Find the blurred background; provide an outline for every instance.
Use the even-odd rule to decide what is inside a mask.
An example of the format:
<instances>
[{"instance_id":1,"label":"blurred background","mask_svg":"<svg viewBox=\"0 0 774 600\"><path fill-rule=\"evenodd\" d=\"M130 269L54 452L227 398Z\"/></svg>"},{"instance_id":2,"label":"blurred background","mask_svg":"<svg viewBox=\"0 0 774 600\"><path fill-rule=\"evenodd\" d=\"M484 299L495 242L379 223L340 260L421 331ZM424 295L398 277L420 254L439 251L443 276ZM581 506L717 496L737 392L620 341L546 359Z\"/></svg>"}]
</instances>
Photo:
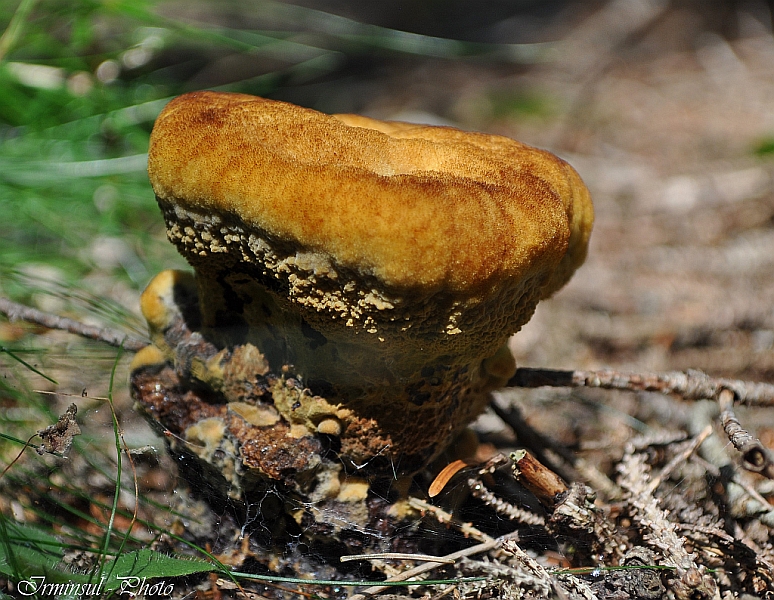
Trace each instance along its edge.
<instances>
[{"instance_id":1,"label":"blurred background","mask_svg":"<svg viewBox=\"0 0 774 600\"><path fill-rule=\"evenodd\" d=\"M560 154L580 172L594 196L597 218L588 261L567 288L543 305L511 345L522 366L656 370L702 369L713 375L774 381L774 0L506 0L302 1L0 0L0 294L40 309L144 336L137 297L152 275L164 268L186 268L167 239L145 171L148 138L156 115L175 94L208 88L267 96L327 112L356 112L379 118L442 124L510 136ZM0 428L26 438L71 401L31 392L55 390L89 397L113 393L120 411L129 407L124 356L111 379L115 350L62 333L0 319ZM575 412L560 431L561 411L542 411L543 401L521 396L527 418L571 445L581 435ZM88 415L94 447L111 446L110 414L99 400L82 401L80 415ZM122 421L130 445L163 444L127 409ZM174 469L158 469L149 463L143 486L164 491L174 487ZM0 509L24 515L30 505L3 496ZM57 482L59 510L73 515L61 497L78 495ZM774 441L774 430L761 420L760 438ZM615 428L621 422L590 419L588 426ZM86 514L95 494L79 500Z\"/></svg>"},{"instance_id":2,"label":"blurred background","mask_svg":"<svg viewBox=\"0 0 774 600\"><path fill-rule=\"evenodd\" d=\"M773 257L771 160L774 150L774 55L771 0L589 0L394 1L216 2L3 0L0 20L0 235L1 293L52 311L82 310L50 286L76 286L127 310L114 318L140 335L136 295L158 269L184 265L168 243L145 173L145 154L152 121L170 97L191 90L211 88L257 94L329 112L357 112L380 118L444 124L506 135L553 151L571 161L591 187L599 215L588 264L568 289L513 344L521 362L573 366L628 363L653 368L692 366L758 377L773 375L772 268ZM16 335L4 325L0 338Z\"/></svg>"}]
</instances>

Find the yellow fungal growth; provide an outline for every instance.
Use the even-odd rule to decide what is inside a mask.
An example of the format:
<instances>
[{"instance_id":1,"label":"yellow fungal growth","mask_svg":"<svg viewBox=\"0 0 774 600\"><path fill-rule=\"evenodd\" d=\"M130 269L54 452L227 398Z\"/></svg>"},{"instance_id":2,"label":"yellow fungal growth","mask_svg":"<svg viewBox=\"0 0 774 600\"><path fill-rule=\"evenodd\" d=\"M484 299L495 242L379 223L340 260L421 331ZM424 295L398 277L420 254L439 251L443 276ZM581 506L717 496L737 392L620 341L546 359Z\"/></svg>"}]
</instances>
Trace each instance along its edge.
<instances>
[{"instance_id":1,"label":"yellow fungal growth","mask_svg":"<svg viewBox=\"0 0 774 600\"><path fill-rule=\"evenodd\" d=\"M327 115L293 105L242 94L196 92L176 98L161 112L151 136L148 174L167 224L168 237L196 270L195 278L174 271L161 274L143 294L142 304L155 344L183 371L217 393L254 388L264 375L266 392L292 437L335 435L344 465L399 463L411 471L439 455L486 406L489 391L503 385L516 369L505 342L530 318L538 302L562 288L585 258L594 214L589 192L573 168L552 154L504 137L437 127L381 121L353 115ZM197 326L208 346L204 356L170 344L170 328L186 311L191 294L198 297Z\"/></svg>"}]
</instances>

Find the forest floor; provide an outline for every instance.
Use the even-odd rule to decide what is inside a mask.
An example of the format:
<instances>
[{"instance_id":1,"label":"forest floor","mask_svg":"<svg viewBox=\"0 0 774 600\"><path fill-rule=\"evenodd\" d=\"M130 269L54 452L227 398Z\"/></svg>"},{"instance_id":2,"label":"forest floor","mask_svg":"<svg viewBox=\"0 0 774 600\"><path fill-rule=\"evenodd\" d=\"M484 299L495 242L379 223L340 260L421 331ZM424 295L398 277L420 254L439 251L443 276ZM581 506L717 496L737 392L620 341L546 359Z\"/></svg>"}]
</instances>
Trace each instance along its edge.
<instances>
[{"instance_id":1,"label":"forest floor","mask_svg":"<svg viewBox=\"0 0 774 600\"><path fill-rule=\"evenodd\" d=\"M321 104L339 112L353 110L382 119L419 119L506 135L559 154L577 169L593 194L596 218L588 259L566 288L539 306L534 317L509 343L520 367L634 373L699 370L715 378L774 383L774 67L774 41L769 22L754 13L736 12L737 31L731 37L711 31L694 10L643 0L640 13L628 14L625 2L612 2L567 31L553 59L527 67L422 57L380 64L380 75L355 82L356 101L341 101L334 85L284 90L275 96L300 102L323 89ZM720 425L717 399L695 400L657 393L578 388L509 388L494 394L500 416L489 410L473 425L481 441L481 460L526 446L572 484L571 497L587 513L562 516L553 504L534 508L542 523L522 524L497 511L496 500L468 499L459 516L484 532L476 544L504 534L498 546L437 570L446 577L486 576L487 580L438 588L417 586L400 597L525 598L635 598L774 597L774 483L746 469ZM154 445L162 454L137 456L141 491L183 514L159 513L160 524L176 535L188 535L235 566L261 562L262 548L240 541L241 523L193 498L146 423L132 414L129 393L117 384L114 397L130 446ZM774 448L774 408L741 406L735 411L742 426L769 448ZM176 586L175 597L238 597L238 590L224 580L193 578ZM66 476L90 481L92 496L107 504L110 485L81 460L72 460ZM341 588L326 586L299 592L257 584L247 597L347 596ZM54 371L63 388L79 394L93 380L89 370L68 373L66 365ZM678 567L674 569L556 571L576 567L602 567L610 560L618 564ZM500 469L495 488L501 503L514 504L503 495L510 469ZM468 531L450 528L449 554L458 549ZM110 425L110 412L90 412L91 427ZM7 497L1 508L18 513L26 500ZM117 301L131 305L133 292L112 286ZM147 537L163 549L177 549L171 538ZM87 502L83 509L99 521L103 512ZM122 362L116 380L125 382L126 362ZM65 333L47 333L59 344ZM394 565L383 568L383 576L396 573ZM588 491L596 495L595 514ZM102 440L112 445L111 431ZM511 414L511 426L500 417Z\"/></svg>"}]
</instances>

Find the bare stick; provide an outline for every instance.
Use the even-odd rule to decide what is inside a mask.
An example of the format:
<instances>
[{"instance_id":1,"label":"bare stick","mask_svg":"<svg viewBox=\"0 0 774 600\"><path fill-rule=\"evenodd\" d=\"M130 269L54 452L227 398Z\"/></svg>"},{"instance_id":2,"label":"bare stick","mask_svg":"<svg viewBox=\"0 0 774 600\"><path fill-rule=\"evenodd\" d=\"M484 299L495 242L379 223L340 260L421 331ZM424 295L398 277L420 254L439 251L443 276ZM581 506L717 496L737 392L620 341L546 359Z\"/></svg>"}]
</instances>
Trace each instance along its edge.
<instances>
[{"instance_id":1,"label":"bare stick","mask_svg":"<svg viewBox=\"0 0 774 600\"><path fill-rule=\"evenodd\" d=\"M575 479L572 475L550 458L544 449L550 449L569 465L573 468L577 459L574 453L546 435L536 430L525 421L518 406L512 402L506 409L493 399L489 404L495 414L514 431L521 445L529 447L540 462L545 464L568 480ZM518 369L516 375L507 383L513 387L512 383L523 369ZM539 387L537 386L525 386L520 385L516 387Z\"/></svg>"},{"instance_id":2,"label":"bare stick","mask_svg":"<svg viewBox=\"0 0 774 600\"><path fill-rule=\"evenodd\" d=\"M545 505L551 508L555 506L557 500L568 488L558 475L545 466L527 451L522 449L511 453L510 457L513 462L512 468L515 478L531 492Z\"/></svg>"},{"instance_id":3,"label":"bare stick","mask_svg":"<svg viewBox=\"0 0 774 600\"><path fill-rule=\"evenodd\" d=\"M770 479L774 479L774 467L771 454L758 439L754 438L749 432L742 428L733 410L734 393L724 388L719 395L718 404L721 411L720 420L726 434L736 449L741 452L744 466L747 470L762 474Z\"/></svg>"},{"instance_id":4,"label":"bare stick","mask_svg":"<svg viewBox=\"0 0 774 600\"><path fill-rule=\"evenodd\" d=\"M712 378L700 371L693 370L657 373L623 373L611 370L591 371L577 371L519 368L514 376L508 381L507 386L531 388L547 386L556 387L585 387L634 391L650 391L676 395L688 400L712 399L718 401L721 391L726 390L733 392L735 403L745 405L774 406L774 385L770 384L721 378Z\"/></svg>"},{"instance_id":5,"label":"bare stick","mask_svg":"<svg viewBox=\"0 0 774 600\"><path fill-rule=\"evenodd\" d=\"M360 554L340 556L340 562L360 561L369 560L401 560L412 561L435 562L445 564L454 564L453 560L448 558L423 554L390 552L388 553Z\"/></svg>"},{"instance_id":6,"label":"bare stick","mask_svg":"<svg viewBox=\"0 0 774 600\"><path fill-rule=\"evenodd\" d=\"M684 451L674 457L661 471L658 475L654 476L644 490L649 494L653 494L660 484L671 475L674 470L688 460L690 456L694 454L699 447L712 433L712 425L707 425L691 442Z\"/></svg>"},{"instance_id":7,"label":"bare stick","mask_svg":"<svg viewBox=\"0 0 774 600\"><path fill-rule=\"evenodd\" d=\"M103 342L115 347L122 347L129 352L136 352L148 345L147 342L131 337L119 331L107 328L93 326L65 317L41 311L0 297L0 313L6 316L11 321L21 320L37 324L50 329L63 330L87 338Z\"/></svg>"},{"instance_id":8,"label":"bare stick","mask_svg":"<svg viewBox=\"0 0 774 600\"><path fill-rule=\"evenodd\" d=\"M494 539L492 537L477 529L470 523L464 523L460 522L447 512L442 509L416 497L409 497L408 503L411 507L423 512L431 513L439 523L453 525L462 533L467 537L470 537L486 544Z\"/></svg>"},{"instance_id":9,"label":"bare stick","mask_svg":"<svg viewBox=\"0 0 774 600\"><path fill-rule=\"evenodd\" d=\"M440 557L449 560L456 561L461 558L489 551L497 547L502 541L498 539L489 538L487 541L459 551ZM439 567L439 563L434 562L423 564L403 572L386 580L387 582L398 581L404 581L408 579L425 573ZM373 586L362 591L362 592L351 597L350 600L365 600L366 597L379 593L389 588L386 586ZM422 581L417 581L415 585L422 585Z\"/></svg>"}]
</instances>

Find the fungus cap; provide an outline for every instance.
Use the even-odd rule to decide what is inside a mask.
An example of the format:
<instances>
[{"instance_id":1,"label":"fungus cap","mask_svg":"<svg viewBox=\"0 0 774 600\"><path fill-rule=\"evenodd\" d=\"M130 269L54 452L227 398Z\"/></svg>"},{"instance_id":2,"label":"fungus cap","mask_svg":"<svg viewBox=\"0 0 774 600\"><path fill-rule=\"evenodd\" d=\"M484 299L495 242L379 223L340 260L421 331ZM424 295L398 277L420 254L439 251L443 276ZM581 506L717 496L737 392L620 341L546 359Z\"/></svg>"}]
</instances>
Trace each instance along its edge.
<instances>
[{"instance_id":1,"label":"fungus cap","mask_svg":"<svg viewBox=\"0 0 774 600\"><path fill-rule=\"evenodd\" d=\"M593 217L590 196L576 172L559 157L504 137L346 115L328 115L284 103L238 94L196 92L173 100L158 118L150 139L149 174L171 238L196 271L196 281L162 276L146 295L149 323L160 333L162 350L169 348L178 370L191 363L190 375L214 391L223 390L228 402L244 402L243 390L264 390L293 437L317 439L320 435L338 437L341 463L385 470L398 461L409 473L439 454L487 406L489 390L502 385L516 369L506 340L530 318L538 301L562 287L585 257ZM190 341L176 339L186 327L167 326L173 308L186 299L194 284L199 303ZM269 370L274 384L258 385L252 376ZM207 356L189 356L206 340ZM258 352L261 365L242 360ZM226 371L245 379L226 382Z\"/></svg>"},{"instance_id":2,"label":"fungus cap","mask_svg":"<svg viewBox=\"0 0 774 600\"><path fill-rule=\"evenodd\" d=\"M590 195L574 169L556 156L504 137L396 122L384 122L353 115L328 115L289 104L241 94L196 92L174 99L159 116L150 139L149 168L151 182L166 218L170 237L198 271L199 279L223 280L228 269L245 272L245 263L252 263L250 275L282 306L300 310L305 323L326 335L347 335L342 328L374 334L380 340L414 337L430 355L467 353L462 348L472 342L467 358L492 356L507 338L529 319L538 301L559 289L584 260L593 217ZM199 282L204 324L214 326L235 308L233 298L205 299L214 293ZM242 295L232 280L230 297Z\"/></svg>"},{"instance_id":3,"label":"fungus cap","mask_svg":"<svg viewBox=\"0 0 774 600\"><path fill-rule=\"evenodd\" d=\"M148 166L156 196L199 212L227 212L277 238L291 239L300 247L322 252L341 264L376 276L390 286L432 289L443 287L459 293L475 293L493 280L516 278L539 270L553 273L547 290L558 290L584 258L592 217L589 194L572 167L555 156L504 137L465 132L451 128L384 122L354 115L328 115L289 104L240 94L196 92L173 99L158 119L153 134Z\"/></svg>"}]
</instances>

